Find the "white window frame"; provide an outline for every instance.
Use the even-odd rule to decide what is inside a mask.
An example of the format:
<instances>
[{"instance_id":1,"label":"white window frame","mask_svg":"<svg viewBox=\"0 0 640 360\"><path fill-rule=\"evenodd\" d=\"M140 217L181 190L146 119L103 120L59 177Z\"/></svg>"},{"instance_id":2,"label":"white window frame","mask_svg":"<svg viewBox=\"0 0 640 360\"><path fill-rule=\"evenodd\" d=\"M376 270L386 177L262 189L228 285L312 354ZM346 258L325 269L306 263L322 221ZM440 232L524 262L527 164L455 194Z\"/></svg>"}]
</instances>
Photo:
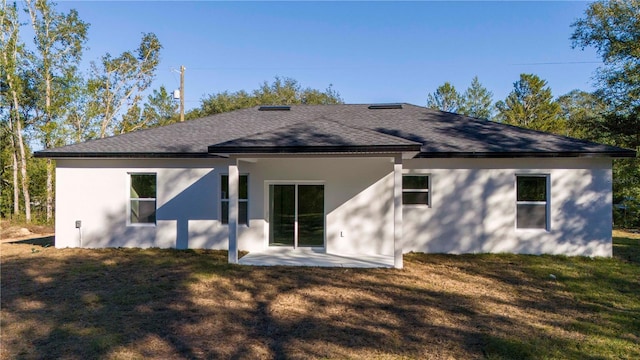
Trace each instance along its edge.
<instances>
[{"instance_id":1,"label":"white window frame","mask_svg":"<svg viewBox=\"0 0 640 360\"><path fill-rule=\"evenodd\" d=\"M551 183L550 174L537 172L533 173L528 173L519 173L515 174L514 182L515 198L515 211L514 228L519 232L549 232L551 227L550 205L551 201ZM517 197L518 181L518 177L537 177L545 179L546 195L546 201L518 201ZM522 228L518 227L518 205L542 205L545 204L545 220L546 226L543 228Z\"/></svg>"},{"instance_id":2,"label":"white window frame","mask_svg":"<svg viewBox=\"0 0 640 360\"><path fill-rule=\"evenodd\" d=\"M127 174L126 199L127 197L126 206L126 226L137 227L156 227L157 223L157 218L158 180L158 176L156 172L148 172L142 171L140 172L128 172ZM144 223L131 223L131 204L132 200L152 201L151 198L132 198L131 196L132 176L136 175L154 175L156 180L156 193L153 199L155 203L156 213L156 217L154 222Z\"/></svg>"},{"instance_id":3,"label":"white window frame","mask_svg":"<svg viewBox=\"0 0 640 360\"><path fill-rule=\"evenodd\" d=\"M249 227L250 220L249 211L249 205L250 183L249 174L245 173L241 173L238 177L247 176L247 199L241 199L238 192L238 200L239 204L243 202L247 204L247 220L246 224L240 223L240 219L238 217L238 226L244 226ZM229 203L229 199L228 194L226 199L222 199L222 185L223 181L222 180L224 176L229 177L228 173L220 173L220 187L218 195L220 200L218 208L219 212L219 218L220 224L225 225L223 226L228 226L228 222L223 224L222 207L223 202ZM229 209L229 206L226 207Z\"/></svg>"},{"instance_id":4,"label":"white window frame","mask_svg":"<svg viewBox=\"0 0 640 360\"><path fill-rule=\"evenodd\" d=\"M426 176L428 181L428 189L406 189L407 192L423 192L427 193L428 197L428 204L404 204L404 200L401 206L409 208L432 208L432 174L429 172L425 172L418 170L406 170L402 172L402 177L404 180L404 176ZM405 191L404 187L402 187L402 196L404 195Z\"/></svg>"}]
</instances>

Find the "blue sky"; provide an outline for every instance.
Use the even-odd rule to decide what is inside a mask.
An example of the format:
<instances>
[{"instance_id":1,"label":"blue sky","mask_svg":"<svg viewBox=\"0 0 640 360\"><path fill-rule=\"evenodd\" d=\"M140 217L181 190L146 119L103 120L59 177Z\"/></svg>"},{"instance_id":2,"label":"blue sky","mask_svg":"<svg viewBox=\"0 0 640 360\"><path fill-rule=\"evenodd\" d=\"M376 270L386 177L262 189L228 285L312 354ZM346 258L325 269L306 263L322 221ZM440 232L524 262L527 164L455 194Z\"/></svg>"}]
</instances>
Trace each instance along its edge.
<instances>
[{"instance_id":1,"label":"blue sky","mask_svg":"<svg viewBox=\"0 0 640 360\"><path fill-rule=\"evenodd\" d=\"M583 15L588 3L584 2L213 2L209 1L193 2L150 1L140 2L83 2L65 1L58 4L58 10L78 9L81 19L90 23L88 49L84 55L85 66L108 51L113 55L137 48L142 32L154 32L164 46L154 86L165 85L169 91L179 87L179 75L172 70L186 65L185 92L187 110L197 106L204 95L222 91L251 90L266 80L271 81L276 76L295 78L304 86L323 89L332 84L347 103L404 102L424 105L428 94L448 80L462 93L476 74L484 86L494 93L494 101L504 99L521 73L533 73L548 81L555 97L574 89L593 90L593 75L601 60L592 49L571 49L571 23Z\"/></svg>"}]
</instances>

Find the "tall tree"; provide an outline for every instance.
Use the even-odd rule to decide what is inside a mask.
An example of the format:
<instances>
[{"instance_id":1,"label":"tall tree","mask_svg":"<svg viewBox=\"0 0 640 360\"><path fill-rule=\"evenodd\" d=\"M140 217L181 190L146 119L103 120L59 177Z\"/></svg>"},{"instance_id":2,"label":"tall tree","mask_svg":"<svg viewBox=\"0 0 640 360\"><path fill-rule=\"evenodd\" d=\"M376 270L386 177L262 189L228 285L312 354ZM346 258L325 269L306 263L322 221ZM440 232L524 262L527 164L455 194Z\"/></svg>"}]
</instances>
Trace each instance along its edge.
<instances>
[{"instance_id":1,"label":"tall tree","mask_svg":"<svg viewBox=\"0 0 640 360\"><path fill-rule=\"evenodd\" d=\"M128 112L123 117L118 129L119 133L129 132L144 128L160 126L169 124L179 120L177 112L179 105L162 85L159 89L154 89L152 94L148 95L147 99L142 109L137 104L130 108Z\"/></svg>"},{"instance_id":2,"label":"tall tree","mask_svg":"<svg viewBox=\"0 0 640 360\"><path fill-rule=\"evenodd\" d=\"M603 60L604 66L600 68L599 73L600 87L604 96L618 108L629 109L640 106L640 0L612 1L604 0L591 3L586 10L584 18L579 19L572 24L574 31L571 37L574 48L594 47Z\"/></svg>"},{"instance_id":3,"label":"tall tree","mask_svg":"<svg viewBox=\"0 0 640 360\"><path fill-rule=\"evenodd\" d=\"M444 84L438 87L434 93L428 95L427 100L427 107L434 109L443 111L448 112L457 112L461 104L462 99L460 95L452 84L445 82Z\"/></svg>"},{"instance_id":4,"label":"tall tree","mask_svg":"<svg viewBox=\"0 0 640 360\"><path fill-rule=\"evenodd\" d=\"M322 104L335 104L342 103L342 100L337 92L332 89L331 85L323 92L317 89L305 88L295 79L285 77L285 78L276 77L272 83L265 82L257 89L253 91L253 96L255 105L280 105L303 104L311 105Z\"/></svg>"},{"instance_id":5,"label":"tall tree","mask_svg":"<svg viewBox=\"0 0 640 360\"><path fill-rule=\"evenodd\" d=\"M164 86L160 86L160 89L154 89L152 93L148 97L142 108L137 104L129 108L126 114L122 115L122 120L118 126L117 132L121 134L146 128L160 126L170 124L179 121L178 114L178 104Z\"/></svg>"},{"instance_id":6,"label":"tall tree","mask_svg":"<svg viewBox=\"0 0 640 360\"><path fill-rule=\"evenodd\" d=\"M0 66L3 86L2 96L10 99L2 103L8 103L9 113L7 117L8 127L11 133L10 138L13 153L12 157L14 196L14 211L19 210L17 202L19 197L18 188L18 167L20 171L20 177L25 209L25 218L26 222L31 222L31 205L28 181L26 148L23 133L23 120L21 114L21 103L22 91L24 87L23 80L20 75L20 64L26 59L26 52L23 45L20 41L19 34L20 27L16 3L7 6L6 0L3 0L3 5L0 11L0 53L2 53Z\"/></svg>"},{"instance_id":7,"label":"tall tree","mask_svg":"<svg viewBox=\"0 0 640 360\"><path fill-rule=\"evenodd\" d=\"M560 96L557 100L561 110L561 117L565 120L566 126L566 135L573 137L595 141L602 141L604 133L603 115L607 109L607 105L601 98L594 94L575 89L564 95Z\"/></svg>"},{"instance_id":8,"label":"tall tree","mask_svg":"<svg viewBox=\"0 0 640 360\"><path fill-rule=\"evenodd\" d=\"M64 131L67 143L77 143L98 137L99 125L97 122L97 116L95 107L89 106L90 100L90 94L87 87L87 81L82 77L78 76L72 83L72 87L70 91L71 96L67 105L67 109L64 115Z\"/></svg>"},{"instance_id":9,"label":"tall tree","mask_svg":"<svg viewBox=\"0 0 640 360\"><path fill-rule=\"evenodd\" d=\"M251 107L258 105L281 105L304 104L312 105L321 104L339 104L343 102L338 92L333 89L331 85L323 91L315 89L302 87L295 79L276 77L272 83L265 81L259 87L250 93L243 90L235 92L230 92L226 91L210 95L202 99L200 107L190 112L185 116L189 119Z\"/></svg>"},{"instance_id":10,"label":"tall tree","mask_svg":"<svg viewBox=\"0 0 640 360\"><path fill-rule=\"evenodd\" d=\"M25 0L31 20L31 24L35 35L34 39L37 51L36 61L35 65L38 70L39 88L43 95L42 115L38 123L44 148L49 148L61 144L55 142L61 139L59 118L66 109L69 102L69 82L75 79L74 73L81 58L84 45L87 39L88 24L80 20L76 10L72 10L67 14L57 12L54 8L55 4L46 0ZM49 158L47 162L46 191L46 219L50 220L53 216L53 163Z\"/></svg>"},{"instance_id":11,"label":"tall tree","mask_svg":"<svg viewBox=\"0 0 640 360\"><path fill-rule=\"evenodd\" d=\"M96 113L100 122L99 137L104 139L112 130L118 126L114 123L120 114L128 112L128 108L139 104L142 98L142 94L151 84L155 76L155 72L160 60L160 51L162 47L156 35L152 33L145 33L142 38L140 45L135 52L127 51L117 57L113 57L108 53L103 56L100 63L92 63L92 74L88 84L91 100L89 107L89 111Z\"/></svg>"},{"instance_id":12,"label":"tall tree","mask_svg":"<svg viewBox=\"0 0 640 360\"><path fill-rule=\"evenodd\" d=\"M168 92L164 86L162 86L158 89L154 89L152 93L148 96L143 109L143 116L146 123L150 124L150 126L162 126L179 121L179 117L178 110L179 106L178 102L174 100L173 96Z\"/></svg>"},{"instance_id":13,"label":"tall tree","mask_svg":"<svg viewBox=\"0 0 640 360\"><path fill-rule=\"evenodd\" d=\"M265 80L259 89L254 90L253 95L257 100L257 104L288 105L297 103L299 99L300 87L297 81L291 78L285 78L283 79L276 77L275 81L270 84Z\"/></svg>"},{"instance_id":14,"label":"tall tree","mask_svg":"<svg viewBox=\"0 0 640 360\"><path fill-rule=\"evenodd\" d=\"M315 89L307 88L303 90L300 96L301 103L309 105L318 105L339 104L343 103L339 93L333 89L332 83L323 91Z\"/></svg>"},{"instance_id":15,"label":"tall tree","mask_svg":"<svg viewBox=\"0 0 640 360\"><path fill-rule=\"evenodd\" d=\"M606 102L608 106L602 125L602 139L615 145L636 149L640 153L640 0L615 1L604 0L591 3L585 11L585 16L572 24L574 31L571 37L574 48L594 47L605 64L598 70L598 93ZM614 181L613 186L614 202L618 203L626 199L634 199L640 207L640 158L614 160ZM640 226L640 212L636 212L631 226Z\"/></svg>"},{"instance_id":16,"label":"tall tree","mask_svg":"<svg viewBox=\"0 0 640 360\"><path fill-rule=\"evenodd\" d=\"M514 83L514 88L504 101L500 101L495 105L499 112L498 116L498 120L508 124L519 126L536 130L559 133L564 133L564 124L561 120L560 116L560 105L553 100L551 89L547 86L547 82L532 74L521 74L519 80Z\"/></svg>"},{"instance_id":17,"label":"tall tree","mask_svg":"<svg viewBox=\"0 0 640 360\"><path fill-rule=\"evenodd\" d=\"M237 110L254 106L258 104L258 100L244 90L234 92L226 91L209 95L201 99L200 107L192 110L184 116L189 119Z\"/></svg>"},{"instance_id":18,"label":"tall tree","mask_svg":"<svg viewBox=\"0 0 640 360\"><path fill-rule=\"evenodd\" d=\"M10 90L9 84L15 73L15 66L12 62L13 59L9 57L15 45L13 43L16 39L16 24L13 23L17 19L15 3L12 7L7 8L6 0L4 0L0 9L0 53L2 53L2 58L0 58L0 95L0 109L10 109L12 106L8 94ZM3 115L0 131L2 135L2 147L3 153L10 152L12 174L11 185L13 192L12 196L13 210L13 214L19 214L18 158L16 148L15 137L13 111L8 114L1 110L1 115ZM1 167L0 171L4 171L6 167ZM2 188L5 190L7 181Z\"/></svg>"},{"instance_id":19,"label":"tall tree","mask_svg":"<svg viewBox=\"0 0 640 360\"><path fill-rule=\"evenodd\" d=\"M127 113L127 117L123 117L119 132L122 133L133 131L144 128L160 126L170 124L179 121L178 114L178 104L164 86L160 86L160 89L154 89L152 93L147 96L147 100L141 110L138 105L131 107L131 113Z\"/></svg>"},{"instance_id":20,"label":"tall tree","mask_svg":"<svg viewBox=\"0 0 640 360\"><path fill-rule=\"evenodd\" d=\"M4 112L0 112L0 217L9 217L11 213L15 216L20 214L20 202L19 195L17 163L16 153L14 150L15 146L13 142L13 130L8 127L9 123L7 114ZM5 96L0 96L0 107L4 107L8 108L9 104L5 104L6 99Z\"/></svg>"},{"instance_id":21,"label":"tall tree","mask_svg":"<svg viewBox=\"0 0 640 360\"><path fill-rule=\"evenodd\" d=\"M483 119L490 119L493 111L493 94L480 83L478 77L475 75L469 87L462 96L461 103L459 110L459 113L470 116Z\"/></svg>"},{"instance_id":22,"label":"tall tree","mask_svg":"<svg viewBox=\"0 0 640 360\"><path fill-rule=\"evenodd\" d=\"M122 115L121 119L117 125L115 131L116 133L121 134L134 131L145 127L142 118L142 112L141 108L139 104L135 103L127 109L126 113Z\"/></svg>"}]
</instances>

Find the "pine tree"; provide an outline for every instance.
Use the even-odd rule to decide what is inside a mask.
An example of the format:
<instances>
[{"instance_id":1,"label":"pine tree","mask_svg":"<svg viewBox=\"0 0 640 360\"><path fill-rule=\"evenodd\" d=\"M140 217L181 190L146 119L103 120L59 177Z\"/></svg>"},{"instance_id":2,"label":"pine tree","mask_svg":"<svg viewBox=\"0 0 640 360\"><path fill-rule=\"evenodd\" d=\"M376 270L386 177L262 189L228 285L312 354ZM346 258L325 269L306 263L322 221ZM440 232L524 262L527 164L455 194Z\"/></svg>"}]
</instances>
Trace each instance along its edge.
<instances>
[{"instance_id":1,"label":"pine tree","mask_svg":"<svg viewBox=\"0 0 640 360\"><path fill-rule=\"evenodd\" d=\"M462 97L462 103L459 110L459 113L470 116L482 119L489 119L492 117L493 109L493 94L480 83L478 78L476 75L472 81L470 87L465 92Z\"/></svg>"},{"instance_id":2,"label":"pine tree","mask_svg":"<svg viewBox=\"0 0 640 360\"><path fill-rule=\"evenodd\" d=\"M460 94L456 90L454 86L448 82L445 82L444 84L438 87L434 93L428 95L427 100L427 107L437 110L448 112L457 112L461 104L462 100Z\"/></svg>"},{"instance_id":3,"label":"pine tree","mask_svg":"<svg viewBox=\"0 0 640 360\"><path fill-rule=\"evenodd\" d=\"M564 124L560 117L560 107L558 103L553 100L551 89L547 86L547 82L532 74L521 74L519 81L514 83L514 88L504 101L500 101L496 105L499 112L498 117L499 121L509 124L532 129L562 134L564 131Z\"/></svg>"}]
</instances>

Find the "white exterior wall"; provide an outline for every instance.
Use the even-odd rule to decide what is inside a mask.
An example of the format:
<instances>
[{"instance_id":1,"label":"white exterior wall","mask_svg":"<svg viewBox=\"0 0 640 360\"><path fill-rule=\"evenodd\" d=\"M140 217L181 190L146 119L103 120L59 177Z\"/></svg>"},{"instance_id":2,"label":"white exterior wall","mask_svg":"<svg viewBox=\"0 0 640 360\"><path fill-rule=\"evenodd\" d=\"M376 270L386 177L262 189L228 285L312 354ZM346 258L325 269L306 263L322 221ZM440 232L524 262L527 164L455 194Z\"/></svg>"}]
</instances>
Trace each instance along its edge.
<instances>
[{"instance_id":1,"label":"white exterior wall","mask_svg":"<svg viewBox=\"0 0 640 360\"><path fill-rule=\"evenodd\" d=\"M220 174L228 174L228 166L233 160L201 159L148 159L88 160L66 159L57 161L56 177L56 247L80 247L80 231L82 231L82 247L159 247L228 249L228 226L220 224ZM331 159L299 158L295 159L261 159L239 162L239 173L249 175L249 226L238 225L239 249L251 251L262 250L268 248L268 183L312 181L325 185L326 251L338 254L393 254L393 163L391 158L337 158ZM157 173L157 225L127 225L127 203L129 199L129 173ZM75 220L83 221L81 230L75 228Z\"/></svg>"},{"instance_id":2,"label":"white exterior wall","mask_svg":"<svg viewBox=\"0 0 640 360\"><path fill-rule=\"evenodd\" d=\"M611 205L611 159L417 159L404 161L404 171L431 174L431 207L403 207L403 234L404 252L412 251L454 253L500 252L611 256ZM208 159L64 159L57 161L56 180L56 247L80 247L80 232L83 247L160 247L228 249L228 226L220 224L220 177L235 160ZM313 181L325 184L326 251L337 254L379 254L392 256L394 252L393 181L393 158L341 158L291 158L239 160L239 174L249 174L249 226L238 225L239 249L252 251L268 248L268 183ZM515 228L516 194L516 174L548 174L550 179L550 230L520 230ZM157 173L157 224L153 226L127 226L129 192L129 173ZM80 231L75 228L75 220L83 221Z\"/></svg>"},{"instance_id":3,"label":"white exterior wall","mask_svg":"<svg viewBox=\"0 0 640 360\"><path fill-rule=\"evenodd\" d=\"M219 222L219 173L226 172L228 161L209 159L119 159L115 160L101 159L65 159L57 160L56 177L56 247L80 247L80 232L82 232L82 247L120 247L201 248L226 249L228 244L228 228ZM157 225L127 225L129 193L129 173L157 173ZM75 228L75 220L83 221L80 231Z\"/></svg>"},{"instance_id":4,"label":"white exterior wall","mask_svg":"<svg viewBox=\"0 0 640 360\"><path fill-rule=\"evenodd\" d=\"M342 254L370 254L393 255L393 158L283 158L279 159L258 159L253 162L239 161L240 174L249 174L249 211L250 227L239 225L239 248L250 251L262 250L268 248L268 184L273 183L282 183L311 182L324 184L326 225L325 238L325 245L327 253Z\"/></svg>"},{"instance_id":5,"label":"white exterior wall","mask_svg":"<svg viewBox=\"0 0 640 360\"><path fill-rule=\"evenodd\" d=\"M506 252L536 254L546 253L551 254L612 256L611 230L612 226L612 180L610 159L578 158L557 158L553 159L416 159L404 161L405 173L413 171L431 174L431 207L405 207L403 211L404 219L404 252L415 251L437 253L467 253ZM550 179L550 220L549 231L516 229L516 174L548 174Z\"/></svg>"}]
</instances>

